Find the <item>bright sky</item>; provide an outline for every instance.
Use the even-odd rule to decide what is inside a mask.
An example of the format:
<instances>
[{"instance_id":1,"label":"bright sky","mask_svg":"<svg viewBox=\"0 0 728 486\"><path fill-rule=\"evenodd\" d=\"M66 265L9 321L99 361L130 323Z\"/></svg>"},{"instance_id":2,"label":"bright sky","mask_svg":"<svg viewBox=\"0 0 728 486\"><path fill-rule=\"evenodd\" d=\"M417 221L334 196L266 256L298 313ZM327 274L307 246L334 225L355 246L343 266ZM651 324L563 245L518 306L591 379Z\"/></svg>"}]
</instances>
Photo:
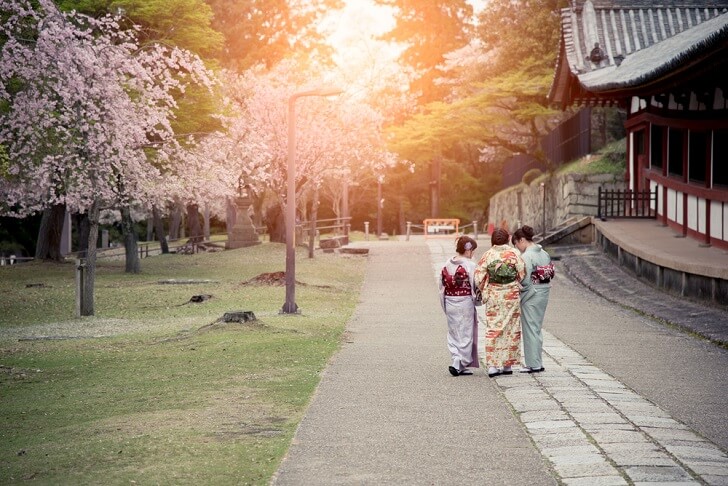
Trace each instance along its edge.
<instances>
[{"instance_id":1,"label":"bright sky","mask_svg":"<svg viewBox=\"0 0 728 486\"><path fill-rule=\"evenodd\" d=\"M322 24L321 29L324 34L328 34L329 42L336 50L334 60L339 68L339 75L342 84L351 87L357 86L364 91L374 92L381 84L401 75L396 60L402 48L377 39L376 37L392 29L395 24L391 8L377 5L371 0L346 0L344 9L330 15Z\"/></svg>"},{"instance_id":2,"label":"bright sky","mask_svg":"<svg viewBox=\"0 0 728 486\"><path fill-rule=\"evenodd\" d=\"M322 33L327 34L331 44L337 51L334 59L340 70L340 76L347 85L359 84L366 89L400 76L396 60L402 48L376 39L376 37L392 29L395 24L392 8L378 5L372 0L345 0L345 8L332 14L321 24ZM482 9L487 0L468 0L477 12Z\"/></svg>"}]
</instances>

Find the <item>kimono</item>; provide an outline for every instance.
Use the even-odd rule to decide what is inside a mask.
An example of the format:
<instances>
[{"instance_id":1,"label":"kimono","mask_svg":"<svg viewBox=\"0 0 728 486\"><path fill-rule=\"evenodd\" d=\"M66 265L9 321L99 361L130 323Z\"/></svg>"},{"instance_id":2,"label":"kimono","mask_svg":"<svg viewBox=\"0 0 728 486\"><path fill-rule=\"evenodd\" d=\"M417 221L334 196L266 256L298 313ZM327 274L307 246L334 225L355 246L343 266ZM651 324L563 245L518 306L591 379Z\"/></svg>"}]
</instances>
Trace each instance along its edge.
<instances>
[{"instance_id":1,"label":"kimono","mask_svg":"<svg viewBox=\"0 0 728 486\"><path fill-rule=\"evenodd\" d=\"M520 344L521 340L520 318L521 314L520 301L520 282L525 274L525 265L517 250L507 245L495 245L486 251L479 261L475 273L475 283L482 289L486 323L485 346L486 362L489 367L502 368L518 364L521 360Z\"/></svg>"},{"instance_id":2,"label":"kimono","mask_svg":"<svg viewBox=\"0 0 728 486\"><path fill-rule=\"evenodd\" d=\"M521 283L522 287L520 296L521 304L521 323L523 340L524 362L525 366L534 369L543 369L542 354L543 339L542 326L550 292L550 281L554 276L553 264L549 255L539 244L528 246L522 255L525 265L526 274Z\"/></svg>"},{"instance_id":3,"label":"kimono","mask_svg":"<svg viewBox=\"0 0 728 486\"><path fill-rule=\"evenodd\" d=\"M476 310L476 305L480 305L480 292L474 282L475 263L464 257L454 257L446 262L442 269L438 280L441 305L446 315L448 327L447 345L451 355L452 362L451 366L458 371L462 371L467 367L479 368L479 360L477 348L478 324Z\"/></svg>"}]
</instances>

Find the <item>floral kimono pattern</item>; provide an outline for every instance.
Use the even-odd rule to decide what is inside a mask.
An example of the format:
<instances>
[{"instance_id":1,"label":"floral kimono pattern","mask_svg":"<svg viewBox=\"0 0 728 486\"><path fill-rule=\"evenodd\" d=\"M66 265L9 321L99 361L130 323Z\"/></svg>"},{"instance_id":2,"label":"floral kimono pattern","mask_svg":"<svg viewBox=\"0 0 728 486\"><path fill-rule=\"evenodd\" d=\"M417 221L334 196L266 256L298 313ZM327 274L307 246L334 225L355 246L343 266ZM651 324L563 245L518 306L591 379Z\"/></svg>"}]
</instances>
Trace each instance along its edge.
<instances>
[{"instance_id":1,"label":"floral kimono pattern","mask_svg":"<svg viewBox=\"0 0 728 486\"><path fill-rule=\"evenodd\" d=\"M485 312L486 331L485 339L486 366L500 368L519 364L521 360L520 344L521 338L520 318L521 314L520 303L520 281L525 277L525 264L519 253L508 245L495 245L485 252L477 264L474 277L476 285L482 289Z\"/></svg>"}]
</instances>

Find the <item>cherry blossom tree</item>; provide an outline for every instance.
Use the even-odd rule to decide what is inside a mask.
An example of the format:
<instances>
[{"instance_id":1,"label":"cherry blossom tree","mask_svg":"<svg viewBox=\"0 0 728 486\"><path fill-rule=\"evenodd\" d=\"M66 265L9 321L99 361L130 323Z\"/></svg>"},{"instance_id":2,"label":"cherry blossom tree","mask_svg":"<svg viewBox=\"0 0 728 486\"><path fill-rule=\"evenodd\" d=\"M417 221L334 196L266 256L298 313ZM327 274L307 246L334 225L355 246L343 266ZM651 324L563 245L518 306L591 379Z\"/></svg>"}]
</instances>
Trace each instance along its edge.
<instances>
[{"instance_id":1,"label":"cherry blossom tree","mask_svg":"<svg viewBox=\"0 0 728 486\"><path fill-rule=\"evenodd\" d=\"M212 77L199 58L185 51L156 44L140 45L133 30L120 30L117 17L105 16L97 19L75 13L61 13L51 0L1 0L0 12L4 20L0 27L0 39L4 40L0 54L0 101L6 106L0 113L0 142L7 152L8 162L0 180L0 213L20 217L58 205L65 205L70 211L88 214L90 224L85 283L81 315L94 315L93 293L99 214L103 208L129 209L133 203L144 204L172 191L176 179L165 176L168 170L187 150L176 138L170 123L176 106L175 94L183 92L190 83L209 85Z\"/></svg>"},{"instance_id":2,"label":"cherry blossom tree","mask_svg":"<svg viewBox=\"0 0 728 486\"><path fill-rule=\"evenodd\" d=\"M346 183L354 183L371 174L381 174L398 160L385 151L381 132L383 117L361 99L342 93L337 98L328 99L317 95L299 99L296 106L296 199L299 202L297 210L302 219L306 219L307 201L315 209L320 189L332 201L336 214L341 214L339 205ZM305 82L305 73L290 62L279 63L273 70L250 69L236 79L225 82L245 121L240 125L251 135L242 142L243 154L257 154L257 162L248 168L249 172L244 177L257 194L272 193L282 209L287 203L285 199L287 182L287 103L292 94L333 84L322 77L310 74ZM250 172L250 167L256 168L255 174Z\"/></svg>"}]
</instances>

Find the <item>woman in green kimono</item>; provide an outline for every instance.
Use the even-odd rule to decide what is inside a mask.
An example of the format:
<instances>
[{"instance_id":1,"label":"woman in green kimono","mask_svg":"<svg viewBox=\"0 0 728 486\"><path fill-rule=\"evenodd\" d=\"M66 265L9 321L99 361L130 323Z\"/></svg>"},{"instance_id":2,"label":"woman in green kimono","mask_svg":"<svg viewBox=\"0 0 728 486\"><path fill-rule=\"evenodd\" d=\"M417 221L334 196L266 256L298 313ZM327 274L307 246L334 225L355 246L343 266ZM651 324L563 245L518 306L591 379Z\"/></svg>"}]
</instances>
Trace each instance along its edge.
<instances>
[{"instance_id":1,"label":"woman in green kimono","mask_svg":"<svg viewBox=\"0 0 728 486\"><path fill-rule=\"evenodd\" d=\"M539 245L533 241L534 231L530 226L524 226L514 232L512 239L513 245L520 251L526 267L525 277L521 281L520 301L521 305L521 324L525 366L519 371L527 373L534 373L544 371L542 356L543 337L542 327L551 287L550 282L554 275L554 266L548 253Z\"/></svg>"}]
</instances>

